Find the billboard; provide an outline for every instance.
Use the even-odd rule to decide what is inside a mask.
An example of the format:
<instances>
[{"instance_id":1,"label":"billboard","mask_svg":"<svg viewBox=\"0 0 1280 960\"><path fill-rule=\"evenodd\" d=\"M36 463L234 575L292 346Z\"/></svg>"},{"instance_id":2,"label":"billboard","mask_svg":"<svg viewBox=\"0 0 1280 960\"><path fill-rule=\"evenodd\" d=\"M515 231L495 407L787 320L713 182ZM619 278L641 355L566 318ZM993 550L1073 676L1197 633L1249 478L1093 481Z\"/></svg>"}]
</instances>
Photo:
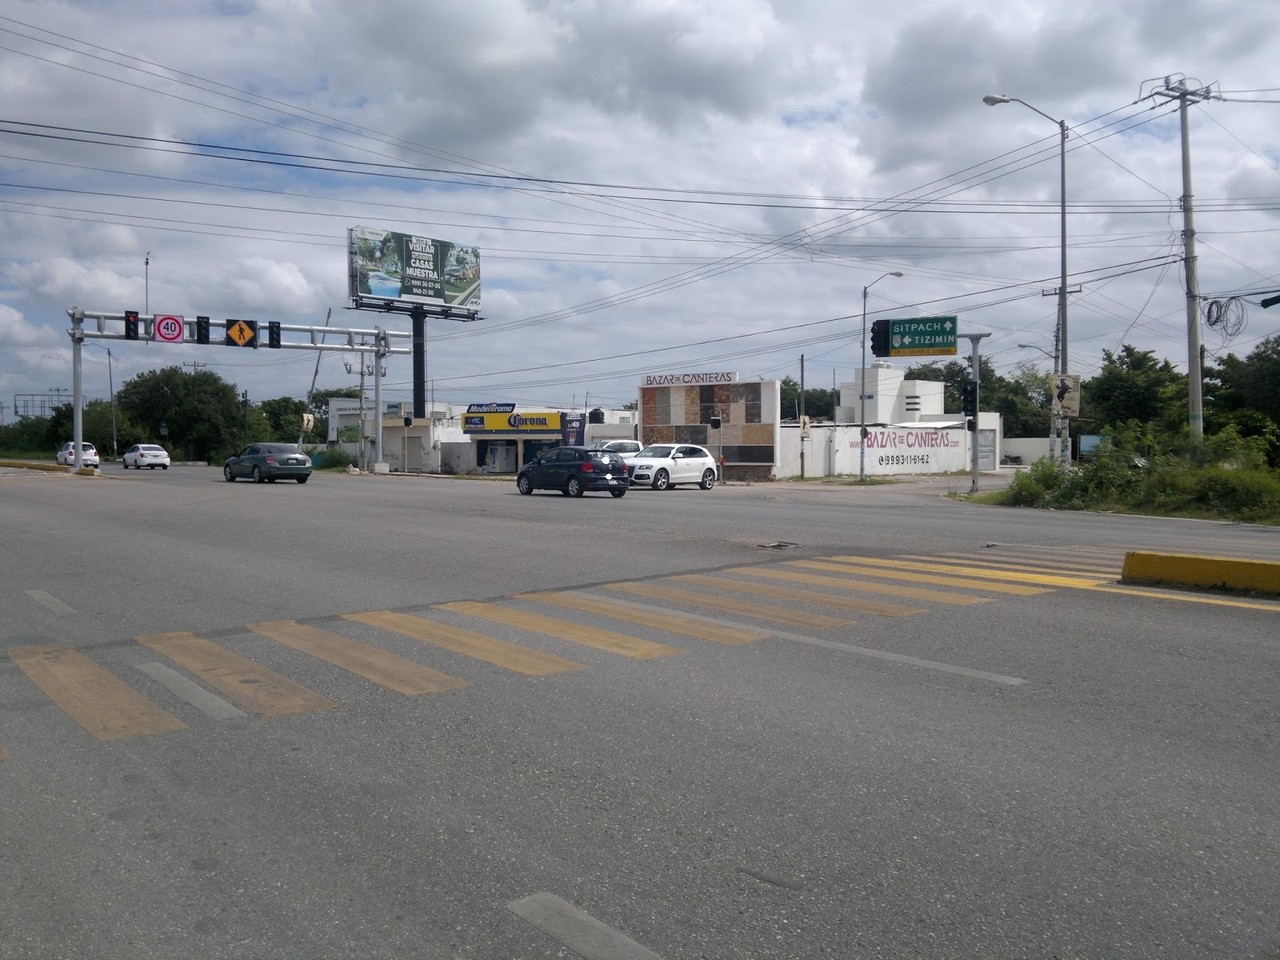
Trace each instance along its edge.
<instances>
[{"instance_id":1,"label":"billboard","mask_svg":"<svg viewBox=\"0 0 1280 960\"><path fill-rule=\"evenodd\" d=\"M349 267L349 298L358 305L374 301L408 305L446 306L476 311L480 308L480 260L478 248L374 228L354 227L348 229Z\"/></svg>"}]
</instances>

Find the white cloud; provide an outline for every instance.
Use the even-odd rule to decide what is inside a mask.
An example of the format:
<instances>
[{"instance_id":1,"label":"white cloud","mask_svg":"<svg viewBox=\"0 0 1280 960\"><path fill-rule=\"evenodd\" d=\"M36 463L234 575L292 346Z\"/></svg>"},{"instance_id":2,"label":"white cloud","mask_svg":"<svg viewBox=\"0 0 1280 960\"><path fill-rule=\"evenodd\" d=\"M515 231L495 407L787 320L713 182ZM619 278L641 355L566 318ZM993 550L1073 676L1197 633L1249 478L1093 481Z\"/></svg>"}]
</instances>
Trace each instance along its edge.
<instances>
[{"instance_id":1,"label":"white cloud","mask_svg":"<svg viewBox=\"0 0 1280 960\"><path fill-rule=\"evenodd\" d=\"M1087 377L1105 350L1129 341L1182 365L1186 353L1179 265L1152 266L1177 248L1181 186L1177 120L1166 102L1133 102L1176 70L1229 92L1279 87L1267 40L1280 26L1280 12L1270 0L1242 0L1230 9L1197 3L1022 0L986 9L940 0L886 7L861 0L712 0L699 4L666 0L488 0L439 5L397 0L361 7L321 0L165 7L142 3L36 5L0 0L6 43L0 86L10 118L45 127L3 128L5 193L0 194L0 296L57 347L60 375L0 349L0 371L36 390L69 378L65 308L142 309L315 324L333 307L335 327L402 321L346 311L345 228L362 223L480 245L486 293L480 324L431 323L431 370L442 399L517 399L554 405L585 393L634 397L635 367L796 371L803 352L815 382L852 376L862 285L893 269L907 276L875 287L869 308L902 314L952 312L994 334L983 346L1005 371L1029 356L1016 343L1051 338L1058 246L1056 126L1017 103L988 109L983 94L1004 92L1070 124L1069 183L1072 356ZM1202 289L1220 294L1273 284L1280 139L1271 105L1226 100L1192 108L1192 144ZM198 359L256 395L255 378L271 380L271 394L306 391L310 364L209 348ZM318 172L327 159L413 166L394 178ZM1275 323L1257 310L1245 336L1217 348L1246 353ZM157 351L121 345L120 367L156 363ZM277 152L237 155L160 139ZM0 325L0 347L19 347L19 326ZM395 359L390 376L407 394L408 366ZM444 171L532 178L464 180ZM109 147L75 130L120 134Z\"/></svg>"}]
</instances>

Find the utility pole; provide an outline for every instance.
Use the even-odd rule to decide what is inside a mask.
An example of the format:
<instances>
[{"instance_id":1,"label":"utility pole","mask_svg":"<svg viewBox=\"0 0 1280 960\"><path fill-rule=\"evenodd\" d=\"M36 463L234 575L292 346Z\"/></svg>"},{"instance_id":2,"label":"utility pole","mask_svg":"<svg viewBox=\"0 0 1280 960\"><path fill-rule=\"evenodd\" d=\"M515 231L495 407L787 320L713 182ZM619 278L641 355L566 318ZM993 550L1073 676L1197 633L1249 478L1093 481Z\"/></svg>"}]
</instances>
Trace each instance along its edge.
<instances>
[{"instance_id":1,"label":"utility pole","mask_svg":"<svg viewBox=\"0 0 1280 960\"><path fill-rule=\"evenodd\" d=\"M310 412L311 408L311 402L317 380L321 360L323 355L323 351L318 351L312 380L306 398L307 411ZM305 437L305 430L300 430L298 442L299 446L303 444ZM331 315L331 307L326 312L325 328L329 326ZM321 342L323 345L324 339L322 334Z\"/></svg>"},{"instance_id":2,"label":"utility pole","mask_svg":"<svg viewBox=\"0 0 1280 960\"><path fill-rule=\"evenodd\" d=\"M1183 194L1181 200L1184 217L1184 257L1186 284L1186 317L1188 337L1188 403L1190 435L1193 446L1198 444L1203 440L1203 417L1202 396L1203 378L1199 331L1199 295L1192 192L1188 113L1188 102L1201 102L1216 96L1208 86L1197 89L1189 88L1185 79L1174 80L1166 76L1164 89L1153 90L1152 95L1178 101L1180 114Z\"/></svg>"},{"instance_id":3,"label":"utility pole","mask_svg":"<svg viewBox=\"0 0 1280 960\"><path fill-rule=\"evenodd\" d=\"M109 388L111 403L112 429L112 444L111 453L114 458L117 454L117 432L116 405L113 382L112 361L112 354L109 347L106 351L108 357L109 379Z\"/></svg>"},{"instance_id":4,"label":"utility pole","mask_svg":"<svg viewBox=\"0 0 1280 960\"><path fill-rule=\"evenodd\" d=\"M805 356L800 355L800 383L798 416L800 427L800 478L805 480L805 432L804 428L805 418Z\"/></svg>"}]
</instances>

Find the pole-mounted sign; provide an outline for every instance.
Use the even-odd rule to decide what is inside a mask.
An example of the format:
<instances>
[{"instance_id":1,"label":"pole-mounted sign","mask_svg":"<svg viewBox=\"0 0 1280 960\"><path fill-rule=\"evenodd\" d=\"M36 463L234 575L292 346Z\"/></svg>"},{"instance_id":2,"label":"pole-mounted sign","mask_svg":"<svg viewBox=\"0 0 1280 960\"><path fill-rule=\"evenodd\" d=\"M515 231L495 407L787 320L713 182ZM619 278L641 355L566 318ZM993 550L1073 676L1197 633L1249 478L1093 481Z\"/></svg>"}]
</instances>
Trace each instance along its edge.
<instances>
[{"instance_id":1,"label":"pole-mounted sign","mask_svg":"<svg viewBox=\"0 0 1280 960\"><path fill-rule=\"evenodd\" d=\"M871 334L871 346L873 354L879 357L947 355L954 356L957 352L957 316L937 316L902 319L878 319L873 322Z\"/></svg>"}]
</instances>

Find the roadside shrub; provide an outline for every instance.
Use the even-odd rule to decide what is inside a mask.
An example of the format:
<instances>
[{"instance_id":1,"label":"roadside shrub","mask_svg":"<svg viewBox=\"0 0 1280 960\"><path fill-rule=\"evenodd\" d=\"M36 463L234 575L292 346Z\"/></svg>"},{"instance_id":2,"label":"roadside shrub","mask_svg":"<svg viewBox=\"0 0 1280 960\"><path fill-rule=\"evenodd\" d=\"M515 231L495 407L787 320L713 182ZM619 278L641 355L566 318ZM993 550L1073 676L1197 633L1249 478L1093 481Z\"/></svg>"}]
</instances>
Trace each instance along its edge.
<instances>
[{"instance_id":1,"label":"roadside shrub","mask_svg":"<svg viewBox=\"0 0 1280 960\"><path fill-rule=\"evenodd\" d=\"M1018 472L1007 488L1008 502L1012 506L1035 507L1047 506L1051 493L1060 483L1061 475L1054 463L1047 458L1042 458L1031 465L1028 470Z\"/></svg>"},{"instance_id":2,"label":"roadside shrub","mask_svg":"<svg viewBox=\"0 0 1280 960\"><path fill-rule=\"evenodd\" d=\"M328 470L335 469L344 470L349 466L357 466L357 460L355 456L343 449L334 447L316 451L311 454L314 468Z\"/></svg>"}]
</instances>

